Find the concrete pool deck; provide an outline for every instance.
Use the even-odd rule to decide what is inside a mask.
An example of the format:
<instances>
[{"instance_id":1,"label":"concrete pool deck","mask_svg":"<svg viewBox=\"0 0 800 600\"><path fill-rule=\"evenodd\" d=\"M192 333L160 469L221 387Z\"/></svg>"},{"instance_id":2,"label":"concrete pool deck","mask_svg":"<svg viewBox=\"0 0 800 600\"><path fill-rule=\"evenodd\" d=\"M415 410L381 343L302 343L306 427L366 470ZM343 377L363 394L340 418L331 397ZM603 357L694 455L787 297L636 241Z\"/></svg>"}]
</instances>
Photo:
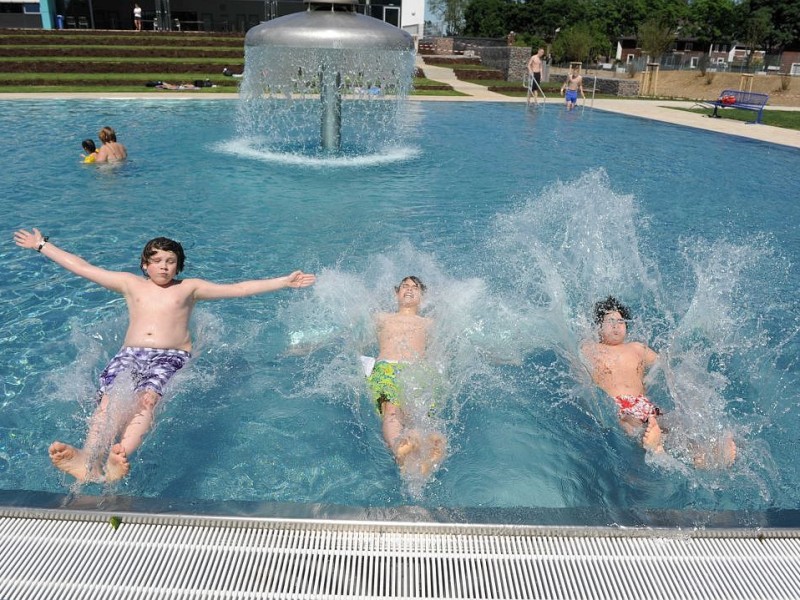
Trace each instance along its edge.
<instances>
[{"instance_id":1,"label":"concrete pool deck","mask_svg":"<svg viewBox=\"0 0 800 600\"><path fill-rule=\"evenodd\" d=\"M592 99L586 98L586 108L593 109L699 129L797 148L800 148L800 131L760 124L752 124L730 119L716 119L703 115L678 109L696 108L700 106L697 102L684 101L627 99ZM490 91L486 86L458 80L452 68L424 64L418 55L417 66L423 68L426 78L449 85L463 96L435 96L413 95L410 101L469 102L496 102L526 104L526 97L512 97ZM239 98L237 93L220 93L212 94L192 92L163 91L163 93L145 92L71 93L40 93L30 94L18 93L0 94L0 100L107 99L164 99L227 100ZM565 110L561 96L548 98L544 110ZM800 108L769 106L769 110L799 111ZM528 110L538 110L532 104ZM583 111L583 104L578 108Z\"/></svg>"}]
</instances>

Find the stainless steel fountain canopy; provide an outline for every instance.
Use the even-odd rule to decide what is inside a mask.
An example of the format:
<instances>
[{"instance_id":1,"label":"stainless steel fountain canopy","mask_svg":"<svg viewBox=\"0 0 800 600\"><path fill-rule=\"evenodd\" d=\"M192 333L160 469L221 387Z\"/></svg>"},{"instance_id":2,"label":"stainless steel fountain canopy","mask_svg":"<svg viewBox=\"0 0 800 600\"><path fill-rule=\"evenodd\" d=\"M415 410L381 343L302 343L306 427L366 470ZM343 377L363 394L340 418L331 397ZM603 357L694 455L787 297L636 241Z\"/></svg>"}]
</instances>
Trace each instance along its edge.
<instances>
[{"instance_id":1,"label":"stainless steel fountain canopy","mask_svg":"<svg viewBox=\"0 0 800 600\"><path fill-rule=\"evenodd\" d=\"M374 18L357 13L354 8L358 5L358 0L305 0L309 10L287 15L258 25L248 31L245 38L245 46L261 47L266 46L329 49L350 49L367 50L371 49L392 50L414 50L413 36L399 28Z\"/></svg>"},{"instance_id":2,"label":"stainless steel fountain canopy","mask_svg":"<svg viewBox=\"0 0 800 600\"><path fill-rule=\"evenodd\" d=\"M356 12L357 0L306 0L307 11L287 15L258 25L248 31L245 38L246 73L260 72L285 85L300 73L317 72L319 77L321 130L321 146L328 151L336 151L340 148L342 123L342 73L348 71L356 61L361 66L355 70L365 75L364 58L370 56L383 64L387 55L412 54L414 49L413 37L399 28L379 20ZM265 59L264 50L284 52L287 56ZM258 65L251 70L251 60ZM414 65L409 62L409 76Z\"/></svg>"}]
</instances>

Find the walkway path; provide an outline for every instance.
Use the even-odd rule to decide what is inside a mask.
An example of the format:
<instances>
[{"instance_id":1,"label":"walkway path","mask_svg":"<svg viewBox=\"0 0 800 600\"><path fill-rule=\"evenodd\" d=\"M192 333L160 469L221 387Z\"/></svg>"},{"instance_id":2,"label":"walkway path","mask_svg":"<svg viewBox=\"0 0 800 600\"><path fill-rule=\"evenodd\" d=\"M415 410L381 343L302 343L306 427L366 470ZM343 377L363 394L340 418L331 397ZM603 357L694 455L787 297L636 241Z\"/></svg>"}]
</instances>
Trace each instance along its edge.
<instances>
[{"instance_id":1,"label":"walkway path","mask_svg":"<svg viewBox=\"0 0 800 600\"><path fill-rule=\"evenodd\" d=\"M704 115L675 109L696 107L696 103L689 101L648 100L615 98L611 99L596 99L593 103L587 100L587 108L611 112L706 130L750 139L800 148L800 131L764 125L749 124L731 119L712 119ZM457 79L452 68L424 64L421 57L417 54L417 65L423 69L427 78L449 85L464 96L428 96L417 94L411 97L413 101L469 102L482 101L526 104L526 98L508 96L490 91L484 86ZM129 93L120 92L107 94L81 93L0 94L0 100L34 100L79 98L124 99L142 98L153 99L160 95L152 93ZM210 100L239 98L237 93L201 94L194 92L166 92L161 98ZM544 110L563 110L563 101L561 97L551 97ZM770 110L800 110L796 108L770 106Z\"/></svg>"},{"instance_id":2,"label":"walkway path","mask_svg":"<svg viewBox=\"0 0 800 600\"><path fill-rule=\"evenodd\" d=\"M750 124L730 119L714 119L707 116L675 109L696 107L697 103L690 101L678 101L627 99L596 99L593 103L587 99L587 106L600 110L649 119L762 141L800 148L800 131L759 124ZM424 64L418 55L418 64L424 71L428 79L448 84L455 90L466 96L432 96L414 95L412 100L439 101L484 101L518 103L527 103L526 97L511 97L489 91L487 87L462 81L456 78L452 68ZM545 110L563 110L563 99L559 96L548 100ZM800 110L786 107L770 107L771 110Z\"/></svg>"}]
</instances>

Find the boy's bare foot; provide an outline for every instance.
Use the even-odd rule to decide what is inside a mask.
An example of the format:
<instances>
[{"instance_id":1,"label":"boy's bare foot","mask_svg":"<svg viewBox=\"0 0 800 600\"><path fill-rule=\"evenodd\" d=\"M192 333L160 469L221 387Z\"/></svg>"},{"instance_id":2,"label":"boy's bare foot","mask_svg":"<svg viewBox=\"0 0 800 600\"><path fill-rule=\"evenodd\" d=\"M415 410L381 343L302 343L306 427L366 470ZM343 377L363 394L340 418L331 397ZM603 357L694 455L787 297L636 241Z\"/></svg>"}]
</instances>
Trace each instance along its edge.
<instances>
[{"instance_id":1,"label":"boy's bare foot","mask_svg":"<svg viewBox=\"0 0 800 600\"><path fill-rule=\"evenodd\" d=\"M62 471L71 475L81 482L87 481L92 475L87 467L87 459L83 451L72 446L55 440L50 446L49 451L50 459L55 467Z\"/></svg>"},{"instance_id":2,"label":"boy's bare foot","mask_svg":"<svg viewBox=\"0 0 800 600\"><path fill-rule=\"evenodd\" d=\"M130 470L130 465L127 459L126 452L121 444L116 444L111 448L105 468L105 478L107 482L112 482L117 481L127 476Z\"/></svg>"},{"instance_id":3,"label":"boy's bare foot","mask_svg":"<svg viewBox=\"0 0 800 600\"><path fill-rule=\"evenodd\" d=\"M737 447L731 433L726 433L721 450L721 457L723 465L726 467L732 466L736 459L737 453Z\"/></svg>"},{"instance_id":4,"label":"boy's bare foot","mask_svg":"<svg viewBox=\"0 0 800 600\"><path fill-rule=\"evenodd\" d=\"M704 450L695 454L694 459L694 466L699 469L707 469L732 466L735 461L737 454L737 448L731 432L727 432L717 447Z\"/></svg>"},{"instance_id":5,"label":"boy's bare foot","mask_svg":"<svg viewBox=\"0 0 800 600\"><path fill-rule=\"evenodd\" d=\"M419 447L419 435L413 432L398 441L393 448L395 459L402 471L404 470L405 464L408 459Z\"/></svg>"},{"instance_id":6,"label":"boy's bare foot","mask_svg":"<svg viewBox=\"0 0 800 600\"><path fill-rule=\"evenodd\" d=\"M427 437L426 444L427 457L421 462L420 469L421 474L426 477L432 473L438 467L445 455L446 451L446 439L441 433L432 433Z\"/></svg>"},{"instance_id":7,"label":"boy's bare foot","mask_svg":"<svg viewBox=\"0 0 800 600\"><path fill-rule=\"evenodd\" d=\"M645 432L642 438L642 444L645 449L657 453L663 453L664 449L662 443L662 431L655 417L651 415L648 420Z\"/></svg>"}]
</instances>

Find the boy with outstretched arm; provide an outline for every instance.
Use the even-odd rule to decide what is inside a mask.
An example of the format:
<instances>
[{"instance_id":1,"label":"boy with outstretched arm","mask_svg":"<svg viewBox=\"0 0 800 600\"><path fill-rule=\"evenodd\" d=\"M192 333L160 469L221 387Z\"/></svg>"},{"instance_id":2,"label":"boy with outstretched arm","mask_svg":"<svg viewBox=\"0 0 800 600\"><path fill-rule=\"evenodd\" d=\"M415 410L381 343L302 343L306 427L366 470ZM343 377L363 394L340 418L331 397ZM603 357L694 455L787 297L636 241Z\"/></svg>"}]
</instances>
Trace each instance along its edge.
<instances>
[{"instance_id":1,"label":"boy with outstretched arm","mask_svg":"<svg viewBox=\"0 0 800 600\"><path fill-rule=\"evenodd\" d=\"M77 275L122 295L127 302L129 322L122 349L109 363L101 374L98 406L92 418L83 448L76 448L56 440L49 448L50 457L56 467L82 481L115 481L126 477L130 469L128 458L140 445L152 425L155 408L162 396L167 383L191 358L192 343L189 327L191 313L196 301L251 296L274 291L287 287L297 288L313 285L316 276L297 271L283 277L219 284L199 279L175 279L184 267L185 256L181 243L162 237L150 240L142 251L140 266L144 276L100 268L56 246L35 227L32 231L20 230L14 233L14 240L18 246L35 250L62 267ZM117 440L107 452L98 453L97 445L109 416L110 390L117 376L124 371L130 372L134 381L136 405L132 415L119 423L113 439Z\"/></svg>"}]
</instances>

